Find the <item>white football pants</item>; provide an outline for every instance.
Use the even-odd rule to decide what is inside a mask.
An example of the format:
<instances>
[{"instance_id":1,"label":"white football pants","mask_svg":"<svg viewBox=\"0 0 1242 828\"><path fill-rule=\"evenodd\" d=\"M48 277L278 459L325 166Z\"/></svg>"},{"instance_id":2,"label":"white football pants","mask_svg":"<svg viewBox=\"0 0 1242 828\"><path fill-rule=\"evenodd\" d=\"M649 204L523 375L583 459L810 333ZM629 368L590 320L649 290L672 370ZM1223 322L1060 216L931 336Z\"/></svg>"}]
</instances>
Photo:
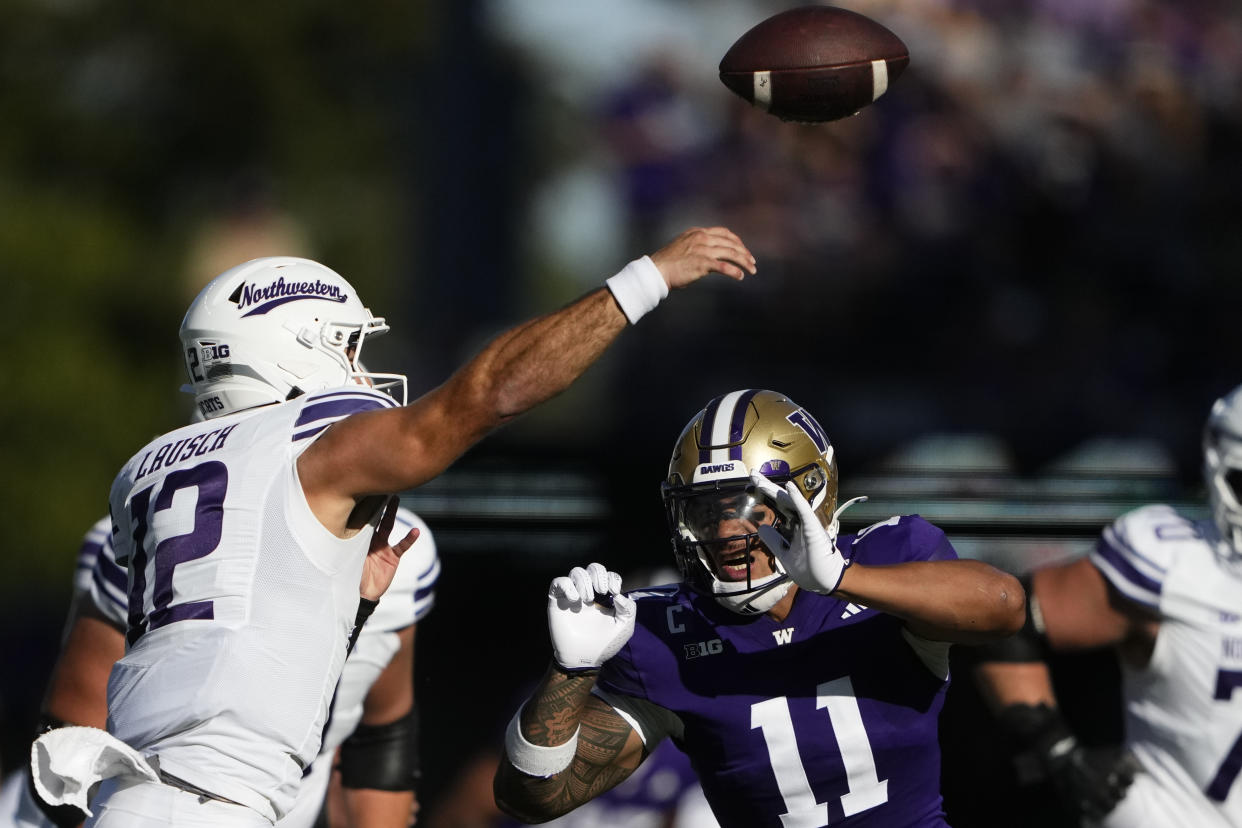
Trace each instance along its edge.
<instances>
[{"instance_id":1,"label":"white football pants","mask_svg":"<svg viewBox=\"0 0 1242 828\"><path fill-rule=\"evenodd\" d=\"M161 783L145 781L121 781L110 779L103 782L91 805L94 815L86 820L84 828L271 828L272 823L265 817L247 807L208 798Z\"/></svg>"}]
</instances>

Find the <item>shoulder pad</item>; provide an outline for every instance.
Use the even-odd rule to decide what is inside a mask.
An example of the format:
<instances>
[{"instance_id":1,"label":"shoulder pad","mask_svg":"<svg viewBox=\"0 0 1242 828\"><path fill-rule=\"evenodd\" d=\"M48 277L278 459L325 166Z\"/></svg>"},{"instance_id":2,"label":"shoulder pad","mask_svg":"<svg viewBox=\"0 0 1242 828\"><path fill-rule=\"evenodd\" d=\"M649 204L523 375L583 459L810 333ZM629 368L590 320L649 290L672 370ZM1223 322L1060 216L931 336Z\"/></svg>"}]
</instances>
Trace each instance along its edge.
<instances>
[{"instance_id":1,"label":"shoulder pad","mask_svg":"<svg viewBox=\"0 0 1242 828\"><path fill-rule=\"evenodd\" d=\"M397 407L397 402L385 394L363 386L351 387L318 392L311 394L300 400L300 407L294 425L293 441L297 441L316 436L332 424L353 414L376 409Z\"/></svg>"},{"instance_id":2,"label":"shoulder pad","mask_svg":"<svg viewBox=\"0 0 1242 828\"><path fill-rule=\"evenodd\" d=\"M1167 572L1188 543L1202 543L1202 536L1194 523L1163 503L1142 507L1122 515L1105 529L1091 556L1092 562L1115 588L1134 601L1151 606L1157 606Z\"/></svg>"},{"instance_id":3,"label":"shoulder pad","mask_svg":"<svg viewBox=\"0 0 1242 828\"><path fill-rule=\"evenodd\" d=\"M919 560L936 560L957 558L956 554L942 530L918 515L898 515L871 525L860 531L847 544L842 544L842 552L849 558L857 557L860 563L885 564Z\"/></svg>"}]
</instances>

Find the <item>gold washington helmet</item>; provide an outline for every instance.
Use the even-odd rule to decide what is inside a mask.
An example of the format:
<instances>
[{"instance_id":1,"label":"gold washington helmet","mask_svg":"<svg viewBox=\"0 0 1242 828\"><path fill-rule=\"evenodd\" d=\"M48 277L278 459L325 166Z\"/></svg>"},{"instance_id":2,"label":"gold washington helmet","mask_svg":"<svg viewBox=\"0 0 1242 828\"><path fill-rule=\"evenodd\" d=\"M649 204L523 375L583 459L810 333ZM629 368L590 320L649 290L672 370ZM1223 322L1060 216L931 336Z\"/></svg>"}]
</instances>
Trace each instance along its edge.
<instances>
[{"instance_id":1,"label":"gold washington helmet","mask_svg":"<svg viewBox=\"0 0 1242 828\"><path fill-rule=\"evenodd\" d=\"M792 479L812 506L822 525L834 536L838 478L833 445L811 414L785 396L774 391L749 389L731 392L713 400L689 422L676 443L662 492L677 564L687 584L718 599L726 607L745 614L766 611L788 590L788 577L780 563L773 558L774 575L730 581L718 578L711 552L713 546L734 548L744 541L749 550L758 544L757 525L774 518L773 527L788 537L793 528L754 488L748 476L753 469L781 486ZM747 531L721 536L718 528L725 525Z\"/></svg>"}]
</instances>

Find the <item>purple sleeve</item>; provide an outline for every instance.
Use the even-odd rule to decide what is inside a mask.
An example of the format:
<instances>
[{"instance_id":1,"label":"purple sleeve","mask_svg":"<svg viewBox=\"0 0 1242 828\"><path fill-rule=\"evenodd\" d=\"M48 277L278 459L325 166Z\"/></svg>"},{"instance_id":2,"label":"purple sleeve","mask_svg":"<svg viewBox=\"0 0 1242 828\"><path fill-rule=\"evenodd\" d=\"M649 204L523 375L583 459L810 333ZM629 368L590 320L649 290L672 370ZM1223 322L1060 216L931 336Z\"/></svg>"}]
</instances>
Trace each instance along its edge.
<instances>
[{"instance_id":1,"label":"purple sleeve","mask_svg":"<svg viewBox=\"0 0 1242 828\"><path fill-rule=\"evenodd\" d=\"M633 641L632 640L602 666L598 684L604 691L642 698L646 698L647 693L639 671L634 661Z\"/></svg>"},{"instance_id":2,"label":"purple sleeve","mask_svg":"<svg viewBox=\"0 0 1242 828\"><path fill-rule=\"evenodd\" d=\"M842 551L850 558L864 564L881 565L918 561L953 560L959 557L942 530L917 515L909 515L892 518L864 529L851 539L843 537Z\"/></svg>"}]
</instances>

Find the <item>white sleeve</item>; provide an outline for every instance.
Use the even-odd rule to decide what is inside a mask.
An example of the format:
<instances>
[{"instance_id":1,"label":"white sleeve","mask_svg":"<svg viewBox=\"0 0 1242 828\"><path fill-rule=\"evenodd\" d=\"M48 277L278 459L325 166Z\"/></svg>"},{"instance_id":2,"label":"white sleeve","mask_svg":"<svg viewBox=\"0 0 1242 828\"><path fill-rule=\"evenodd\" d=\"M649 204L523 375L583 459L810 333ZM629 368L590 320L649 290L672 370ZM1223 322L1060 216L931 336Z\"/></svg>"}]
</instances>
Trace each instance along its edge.
<instances>
[{"instance_id":1,"label":"white sleeve","mask_svg":"<svg viewBox=\"0 0 1242 828\"><path fill-rule=\"evenodd\" d=\"M77 571L75 575L75 595L87 597L107 620L123 630L127 624L128 602L127 596L128 584L128 571L117 562L111 534L111 518L105 517L96 523L86 535L80 548Z\"/></svg>"},{"instance_id":2,"label":"white sleeve","mask_svg":"<svg viewBox=\"0 0 1242 828\"><path fill-rule=\"evenodd\" d=\"M1117 518L1103 533L1090 557L1091 562L1119 592L1131 600L1154 609L1159 607L1166 576L1183 541L1195 541L1199 535L1193 524L1167 505L1150 505L1129 512Z\"/></svg>"}]
</instances>

